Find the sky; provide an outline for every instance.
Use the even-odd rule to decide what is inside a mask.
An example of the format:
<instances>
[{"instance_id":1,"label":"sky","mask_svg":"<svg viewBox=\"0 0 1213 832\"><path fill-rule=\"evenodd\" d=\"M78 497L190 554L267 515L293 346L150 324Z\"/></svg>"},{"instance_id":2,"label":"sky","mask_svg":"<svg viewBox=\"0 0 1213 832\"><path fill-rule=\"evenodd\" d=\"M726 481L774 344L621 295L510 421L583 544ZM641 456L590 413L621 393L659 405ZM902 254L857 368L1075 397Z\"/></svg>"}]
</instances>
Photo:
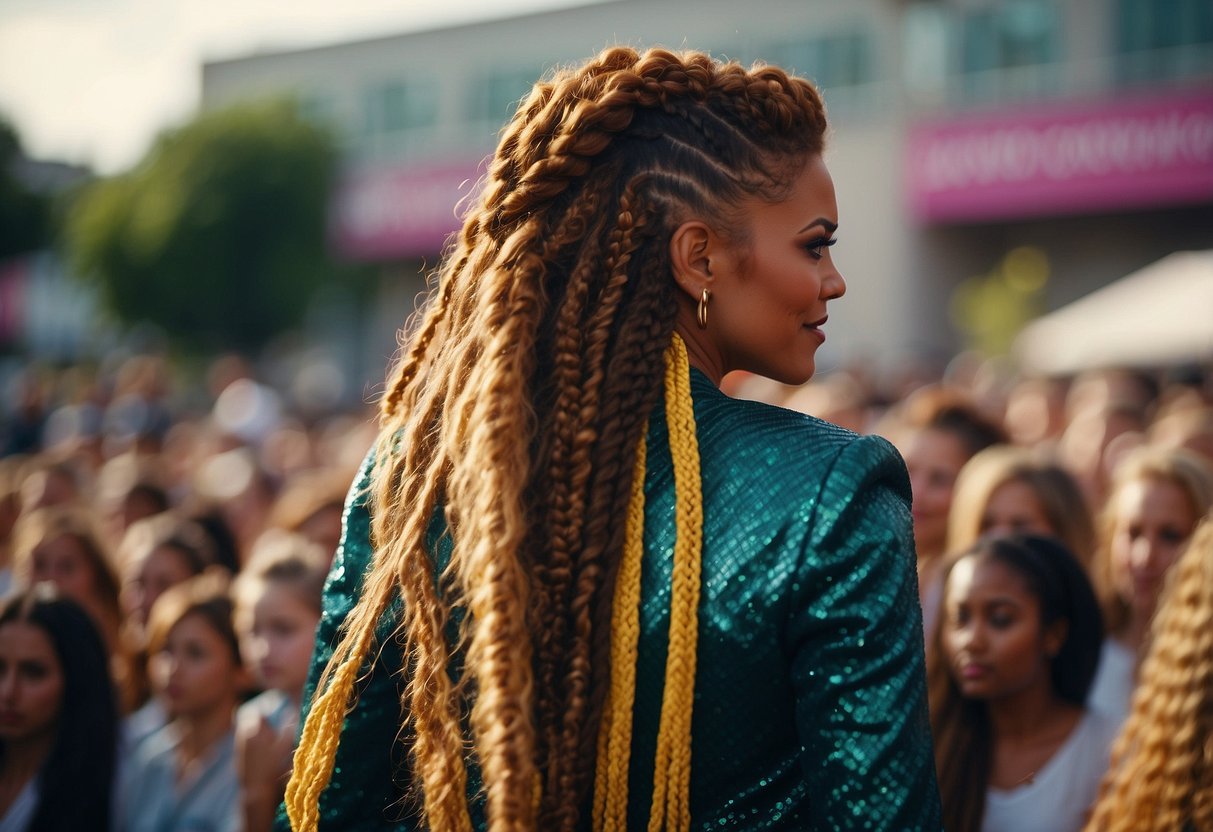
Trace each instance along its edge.
<instances>
[{"instance_id":1,"label":"sky","mask_svg":"<svg viewBox=\"0 0 1213 832\"><path fill-rule=\"evenodd\" d=\"M201 64L205 61L397 33L584 3L588 0L256 0L0 0L0 115L15 126L28 156L86 165L103 174L122 172L138 162L159 130L181 123L195 113L200 95Z\"/></svg>"}]
</instances>

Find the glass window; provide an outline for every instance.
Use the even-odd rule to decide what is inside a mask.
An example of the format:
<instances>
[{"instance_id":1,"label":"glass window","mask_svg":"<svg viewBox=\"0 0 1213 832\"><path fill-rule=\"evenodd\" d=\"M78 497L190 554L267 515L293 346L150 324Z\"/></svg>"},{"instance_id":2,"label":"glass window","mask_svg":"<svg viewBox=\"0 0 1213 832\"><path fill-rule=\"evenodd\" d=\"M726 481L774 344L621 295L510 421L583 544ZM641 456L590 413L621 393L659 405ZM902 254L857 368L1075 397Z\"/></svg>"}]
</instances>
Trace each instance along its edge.
<instances>
[{"instance_id":1,"label":"glass window","mask_svg":"<svg viewBox=\"0 0 1213 832\"><path fill-rule=\"evenodd\" d=\"M518 105L525 99L536 82L544 74L540 68L520 69L497 72L491 72L477 81L467 98L469 106L469 116L471 121L492 123L495 130L506 122L513 114Z\"/></svg>"},{"instance_id":2,"label":"glass window","mask_svg":"<svg viewBox=\"0 0 1213 832\"><path fill-rule=\"evenodd\" d=\"M1063 49L1062 4L1049 0L992 0L962 6L943 2L919 2L908 6L904 18L904 77L908 89L915 94L934 95L950 102L961 100L980 103L1045 96L1060 89L1059 79Z\"/></svg>"},{"instance_id":3,"label":"glass window","mask_svg":"<svg viewBox=\"0 0 1213 832\"><path fill-rule=\"evenodd\" d=\"M970 11L964 16L962 26L962 71L967 73L998 69L1044 64L1057 60L1060 28L1059 9L1056 4L1039 0L1011 0L996 6Z\"/></svg>"},{"instance_id":4,"label":"glass window","mask_svg":"<svg viewBox=\"0 0 1213 832\"><path fill-rule=\"evenodd\" d=\"M773 44L767 50L771 62L787 68L797 74L812 79L824 89L854 86L867 83L873 80L874 74L868 36L861 32L845 32L829 36L801 39Z\"/></svg>"},{"instance_id":5,"label":"glass window","mask_svg":"<svg viewBox=\"0 0 1213 832\"><path fill-rule=\"evenodd\" d=\"M335 100L331 95L315 92L308 92L299 95L297 99L297 106L300 116L306 120L321 126L334 126L337 122Z\"/></svg>"},{"instance_id":6,"label":"glass window","mask_svg":"<svg viewBox=\"0 0 1213 832\"><path fill-rule=\"evenodd\" d=\"M1213 72L1213 3L1208 0L1118 0L1116 7L1116 50L1118 54L1116 72L1120 82L1148 81L1188 77Z\"/></svg>"},{"instance_id":7,"label":"glass window","mask_svg":"<svg viewBox=\"0 0 1213 832\"><path fill-rule=\"evenodd\" d=\"M392 81L378 84L367 91L364 112L364 128L367 134L393 133L414 128L427 127L436 123L438 111L438 92L433 84L421 81L404 82Z\"/></svg>"}]
</instances>

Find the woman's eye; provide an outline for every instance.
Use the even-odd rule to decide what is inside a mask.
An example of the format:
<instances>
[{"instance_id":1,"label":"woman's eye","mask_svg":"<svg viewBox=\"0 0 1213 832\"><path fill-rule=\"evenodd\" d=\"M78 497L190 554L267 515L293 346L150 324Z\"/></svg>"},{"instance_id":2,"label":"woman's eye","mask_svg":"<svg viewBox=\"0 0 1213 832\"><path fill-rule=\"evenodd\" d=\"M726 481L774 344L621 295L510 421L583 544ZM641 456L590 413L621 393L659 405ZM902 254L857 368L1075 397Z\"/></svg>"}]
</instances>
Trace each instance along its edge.
<instances>
[{"instance_id":1,"label":"woman's eye","mask_svg":"<svg viewBox=\"0 0 1213 832\"><path fill-rule=\"evenodd\" d=\"M1177 529L1170 528L1161 530L1159 536L1163 541L1172 544L1180 544L1186 539L1186 535Z\"/></svg>"},{"instance_id":2,"label":"woman's eye","mask_svg":"<svg viewBox=\"0 0 1213 832\"><path fill-rule=\"evenodd\" d=\"M817 238L807 243L805 246L806 251L815 259L821 259L824 254L824 250L837 242L837 238Z\"/></svg>"},{"instance_id":3,"label":"woman's eye","mask_svg":"<svg viewBox=\"0 0 1213 832\"><path fill-rule=\"evenodd\" d=\"M990 625L998 629L1005 629L1014 623L1014 617L1006 613L996 613L990 616Z\"/></svg>"}]
</instances>

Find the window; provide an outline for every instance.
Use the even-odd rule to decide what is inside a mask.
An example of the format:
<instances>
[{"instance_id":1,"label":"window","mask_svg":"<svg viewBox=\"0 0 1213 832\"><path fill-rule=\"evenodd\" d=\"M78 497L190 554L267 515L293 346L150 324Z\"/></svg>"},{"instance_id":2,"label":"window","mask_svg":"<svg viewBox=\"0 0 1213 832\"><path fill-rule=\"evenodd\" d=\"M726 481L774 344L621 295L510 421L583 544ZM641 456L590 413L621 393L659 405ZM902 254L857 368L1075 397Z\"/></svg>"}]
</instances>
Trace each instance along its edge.
<instances>
[{"instance_id":1,"label":"window","mask_svg":"<svg viewBox=\"0 0 1213 832\"><path fill-rule=\"evenodd\" d=\"M329 95L314 91L300 94L297 99L298 112L303 119L323 127L331 127L337 124L335 100Z\"/></svg>"},{"instance_id":2,"label":"window","mask_svg":"<svg viewBox=\"0 0 1213 832\"><path fill-rule=\"evenodd\" d=\"M1213 3L1208 0L1118 0L1116 7L1116 74L1119 82L1128 83L1189 77L1213 71Z\"/></svg>"},{"instance_id":3,"label":"window","mask_svg":"<svg viewBox=\"0 0 1213 832\"><path fill-rule=\"evenodd\" d=\"M537 80L544 74L541 68L517 69L501 72L491 72L477 80L467 97L470 121L490 123L494 132L506 123L522 100L527 96Z\"/></svg>"},{"instance_id":4,"label":"window","mask_svg":"<svg viewBox=\"0 0 1213 832\"><path fill-rule=\"evenodd\" d=\"M962 71L966 73L1044 64L1057 60L1059 51L1057 41L1060 28L1058 5L1038 0L1012 0L992 7L973 10L964 16L962 24Z\"/></svg>"},{"instance_id":5,"label":"window","mask_svg":"<svg viewBox=\"0 0 1213 832\"><path fill-rule=\"evenodd\" d=\"M872 81L874 76L870 46L866 34L859 32L848 32L830 36L804 39L773 44L768 50L769 59L772 63L785 67L799 75L812 79L825 90L862 85Z\"/></svg>"},{"instance_id":6,"label":"window","mask_svg":"<svg viewBox=\"0 0 1213 832\"><path fill-rule=\"evenodd\" d=\"M995 0L957 5L941 2L916 2L907 8L904 20L903 77L911 93L935 95L950 102L964 100L979 103L1046 96L1061 89L1060 70L1063 51L1063 5L1050 0Z\"/></svg>"},{"instance_id":7,"label":"window","mask_svg":"<svg viewBox=\"0 0 1213 832\"><path fill-rule=\"evenodd\" d=\"M438 91L432 83L417 81L408 82L390 81L372 86L366 93L364 112L364 130L368 135L394 133L410 129L432 126L436 122L438 110Z\"/></svg>"}]
</instances>

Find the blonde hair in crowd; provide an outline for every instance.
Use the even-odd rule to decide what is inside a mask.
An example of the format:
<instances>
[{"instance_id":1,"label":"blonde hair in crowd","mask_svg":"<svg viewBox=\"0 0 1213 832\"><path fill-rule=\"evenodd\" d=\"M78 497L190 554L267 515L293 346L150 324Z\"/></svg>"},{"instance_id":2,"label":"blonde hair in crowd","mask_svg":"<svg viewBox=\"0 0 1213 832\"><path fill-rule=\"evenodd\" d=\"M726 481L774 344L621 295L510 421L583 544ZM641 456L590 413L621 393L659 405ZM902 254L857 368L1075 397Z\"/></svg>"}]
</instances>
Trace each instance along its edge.
<instances>
[{"instance_id":1,"label":"blonde hair in crowd","mask_svg":"<svg viewBox=\"0 0 1213 832\"><path fill-rule=\"evenodd\" d=\"M1118 464L1100 521L1100 539L1092 565L1092 577L1100 602L1108 635L1118 634L1128 625L1130 616L1128 604L1117 592L1114 584L1111 557L1111 540L1115 529L1118 498L1121 490L1132 482L1154 479L1172 483L1186 494L1196 517L1202 517L1213 505L1213 469L1196 453L1181 449L1163 449L1146 446L1133 451Z\"/></svg>"},{"instance_id":2,"label":"blonde hair in crowd","mask_svg":"<svg viewBox=\"0 0 1213 832\"><path fill-rule=\"evenodd\" d=\"M947 553L961 552L973 545L982 535L982 518L996 490L1007 483L1020 482L1026 485L1036 497L1052 529L1051 533L1063 542L1085 568L1089 565L1095 545L1095 533L1091 511L1077 481L1057 462L1026 448L1000 444L978 451L963 467L956 480L953 502L949 515Z\"/></svg>"},{"instance_id":3,"label":"blonde hair in crowd","mask_svg":"<svg viewBox=\"0 0 1213 832\"><path fill-rule=\"evenodd\" d=\"M470 830L466 762L469 752L460 717L469 714L470 753L481 771L490 830L573 830L591 783L599 714L609 678L611 590L620 559L637 448L660 393L678 305L667 248L671 233L685 219L702 218L723 233L742 234L736 211L745 198L782 199L800 166L822 149L826 117L816 88L777 69L716 62L703 53L611 48L576 69L562 70L535 86L504 132L481 195L444 263L435 293L382 402L379 454L370 487L374 557L361 594L317 689L287 789L287 807L295 828L315 828L320 795L331 776L341 725L375 641L376 626L398 594L407 678L402 707L411 741L412 784L424 826L444 830ZM449 564L436 564L428 537L438 506L453 548ZM444 635L455 608L463 610L457 645ZM463 678L453 682L448 670L457 652L463 655Z\"/></svg>"},{"instance_id":4,"label":"blonde hair in crowd","mask_svg":"<svg viewBox=\"0 0 1213 832\"><path fill-rule=\"evenodd\" d=\"M1143 666L1128 718L1113 749L1111 766L1085 832L1165 832L1213 829L1213 512L1204 517L1184 554L1172 568L1153 626L1151 645Z\"/></svg>"}]
</instances>

